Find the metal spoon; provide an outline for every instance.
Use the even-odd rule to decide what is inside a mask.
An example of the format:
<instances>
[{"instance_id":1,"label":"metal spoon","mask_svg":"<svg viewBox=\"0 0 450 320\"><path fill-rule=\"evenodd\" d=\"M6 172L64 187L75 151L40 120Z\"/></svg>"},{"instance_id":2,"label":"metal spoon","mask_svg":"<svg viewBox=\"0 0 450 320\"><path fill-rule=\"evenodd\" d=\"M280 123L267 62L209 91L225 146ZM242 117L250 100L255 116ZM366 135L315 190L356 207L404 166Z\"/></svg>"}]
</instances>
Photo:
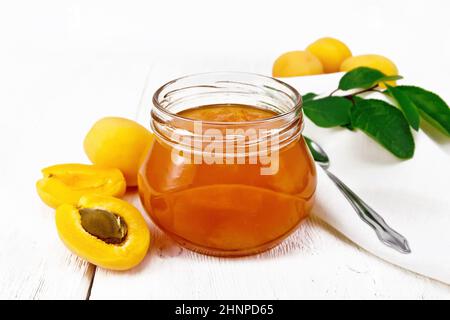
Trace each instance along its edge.
<instances>
[{"instance_id":1,"label":"metal spoon","mask_svg":"<svg viewBox=\"0 0 450 320\"><path fill-rule=\"evenodd\" d=\"M309 138L304 137L307 144L315 161L325 172L347 199L355 210L361 219L373 228L380 241L384 244L402 253L407 254L411 252L407 239L389 226L381 216L376 212L352 191L340 180L328 170L330 163L329 158L325 151L315 142Z\"/></svg>"}]
</instances>

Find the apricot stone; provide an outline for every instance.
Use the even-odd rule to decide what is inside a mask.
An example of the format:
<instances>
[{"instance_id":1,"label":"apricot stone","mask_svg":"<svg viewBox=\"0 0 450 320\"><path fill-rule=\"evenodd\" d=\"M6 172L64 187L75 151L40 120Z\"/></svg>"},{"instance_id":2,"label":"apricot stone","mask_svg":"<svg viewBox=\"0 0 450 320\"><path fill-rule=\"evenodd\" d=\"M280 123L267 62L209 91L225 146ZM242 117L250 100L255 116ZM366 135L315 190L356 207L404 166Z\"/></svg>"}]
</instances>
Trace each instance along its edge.
<instances>
[{"instance_id":1,"label":"apricot stone","mask_svg":"<svg viewBox=\"0 0 450 320\"><path fill-rule=\"evenodd\" d=\"M146 154L153 140L153 135L145 128L134 121L128 119L116 117L106 117L96 122L90 130L84 140L84 149L88 157L94 164L112 168L117 168L121 170L125 177L128 186L137 186L137 175L143 155Z\"/></svg>"}]
</instances>

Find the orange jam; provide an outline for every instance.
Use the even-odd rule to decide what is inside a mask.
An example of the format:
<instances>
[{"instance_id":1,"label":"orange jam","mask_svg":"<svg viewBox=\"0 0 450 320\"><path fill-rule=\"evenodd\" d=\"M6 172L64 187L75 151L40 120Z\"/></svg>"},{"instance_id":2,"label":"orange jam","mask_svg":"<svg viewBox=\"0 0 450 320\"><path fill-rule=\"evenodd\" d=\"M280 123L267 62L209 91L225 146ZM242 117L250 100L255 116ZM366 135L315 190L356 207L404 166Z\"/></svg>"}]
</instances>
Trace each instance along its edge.
<instances>
[{"instance_id":1,"label":"orange jam","mask_svg":"<svg viewBox=\"0 0 450 320\"><path fill-rule=\"evenodd\" d=\"M247 255L263 251L273 247L293 231L310 212L313 202L316 183L315 167L302 137L300 133L288 143L279 147L277 160L278 170L272 175L262 175L260 169L266 165L258 163L200 163L172 161L173 146L158 137L141 168L139 178L139 191L143 205L156 225L183 246L207 254L225 256ZM237 122L259 128L267 120L276 117L277 113L270 110L239 104L218 104L190 108L177 113L173 123L185 119L200 120L205 123L204 127L209 124L220 123L222 129Z\"/></svg>"}]
</instances>

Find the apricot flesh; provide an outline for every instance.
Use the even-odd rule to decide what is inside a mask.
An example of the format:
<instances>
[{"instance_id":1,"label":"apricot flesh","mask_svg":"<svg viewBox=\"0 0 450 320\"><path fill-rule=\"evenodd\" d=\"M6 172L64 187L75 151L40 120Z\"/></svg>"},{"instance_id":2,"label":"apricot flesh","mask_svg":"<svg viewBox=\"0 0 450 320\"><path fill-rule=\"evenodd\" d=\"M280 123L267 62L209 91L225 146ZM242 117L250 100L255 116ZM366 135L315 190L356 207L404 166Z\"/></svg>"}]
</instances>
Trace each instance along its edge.
<instances>
[{"instance_id":1,"label":"apricot flesh","mask_svg":"<svg viewBox=\"0 0 450 320\"><path fill-rule=\"evenodd\" d=\"M111 169L98 166L81 164L61 164L48 167L42 170L43 178L39 180L36 184L37 191L42 201L51 207L55 208L64 203L71 204L76 204L83 195L90 194L96 194L120 197L125 193L126 187L126 182L124 177L120 170L116 169Z\"/></svg>"},{"instance_id":2,"label":"apricot flesh","mask_svg":"<svg viewBox=\"0 0 450 320\"><path fill-rule=\"evenodd\" d=\"M101 119L95 123L86 136L84 140L84 149L88 157L92 163L106 167L120 169L124 175L128 186L137 186L137 175L142 158L147 152L153 140L153 135L145 128L136 122L128 119L116 117L107 117Z\"/></svg>"},{"instance_id":3,"label":"apricot flesh","mask_svg":"<svg viewBox=\"0 0 450 320\"><path fill-rule=\"evenodd\" d=\"M350 50L345 43L337 39L329 37L325 37L317 40L309 45L305 50L308 51L315 55L321 62L323 66L325 73L329 73L338 72L343 61L352 56L352 54Z\"/></svg>"},{"instance_id":4,"label":"apricot flesh","mask_svg":"<svg viewBox=\"0 0 450 320\"><path fill-rule=\"evenodd\" d=\"M96 195L82 196L76 205L64 204L57 208L55 218L57 229L59 236L68 249L80 257L95 265L112 270L127 270L136 266L146 257L150 242L150 232L144 219L138 210L133 206L125 201L112 197ZM115 224L103 216L106 213L115 218L118 225L126 228L126 234L121 234L122 238L114 236L115 241L108 241L108 237L115 232L108 229ZM83 222L86 212L90 212L90 226L86 229L86 222ZM95 229L100 230L106 237L99 236Z\"/></svg>"},{"instance_id":5,"label":"apricot flesh","mask_svg":"<svg viewBox=\"0 0 450 320\"><path fill-rule=\"evenodd\" d=\"M315 56L311 53L307 51L292 51L283 54L277 58L273 65L272 74L275 77L289 77L310 75L323 74L323 67L321 61Z\"/></svg>"}]
</instances>

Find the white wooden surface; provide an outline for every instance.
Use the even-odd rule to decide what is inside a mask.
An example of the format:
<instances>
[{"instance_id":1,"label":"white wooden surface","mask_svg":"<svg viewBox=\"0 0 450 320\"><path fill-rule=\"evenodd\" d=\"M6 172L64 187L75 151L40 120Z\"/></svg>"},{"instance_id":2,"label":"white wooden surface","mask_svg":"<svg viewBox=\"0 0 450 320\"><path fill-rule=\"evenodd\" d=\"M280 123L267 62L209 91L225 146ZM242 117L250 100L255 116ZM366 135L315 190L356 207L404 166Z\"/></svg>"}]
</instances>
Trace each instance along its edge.
<instances>
[{"instance_id":1,"label":"white wooden surface","mask_svg":"<svg viewBox=\"0 0 450 320\"><path fill-rule=\"evenodd\" d=\"M53 211L40 202L33 187L41 168L55 163L87 161L82 150L82 140L90 125L101 116L114 115L129 117L147 124L149 102L140 103L145 80L150 69L157 69L158 79L149 77L150 88L177 75L206 70L237 70L269 73L272 60L282 51L301 48L316 37L331 34L346 40L354 51L384 53L397 61L401 71L412 83L421 84L440 93L449 101L450 43L440 35L450 27L447 17L448 1L409 1L407 7L390 1L346 1L336 2L316 2L280 1L267 5L259 3L256 15L253 2L239 3L239 11L234 1L211 3L202 1L202 10L193 10L191 2L171 3L129 2L125 5L108 1L71 2L49 1L1 2L0 7L0 141L0 189L2 228L0 235L0 298L23 299L188 298L371 298L450 299L450 287L393 266L360 249L314 218L304 223L292 237L273 250L255 257L232 259L220 259L198 255L179 248L152 226L153 235L152 248L142 265L130 272L112 272L91 266L69 253L58 239L53 220ZM134 194L128 194L127 198L141 208Z\"/></svg>"}]
</instances>

